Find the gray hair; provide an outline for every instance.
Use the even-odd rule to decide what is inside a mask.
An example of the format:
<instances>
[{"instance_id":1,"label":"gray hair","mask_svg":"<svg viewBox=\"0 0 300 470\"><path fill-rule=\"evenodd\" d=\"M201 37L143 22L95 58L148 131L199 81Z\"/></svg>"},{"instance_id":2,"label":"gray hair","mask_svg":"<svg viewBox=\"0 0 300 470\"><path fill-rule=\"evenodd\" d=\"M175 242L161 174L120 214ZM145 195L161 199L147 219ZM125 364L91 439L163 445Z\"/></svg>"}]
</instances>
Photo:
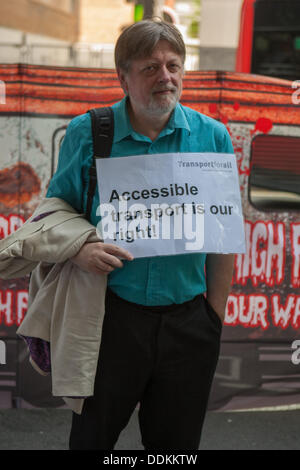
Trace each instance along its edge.
<instances>
[{"instance_id":1,"label":"gray hair","mask_svg":"<svg viewBox=\"0 0 300 470\"><path fill-rule=\"evenodd\" d=\"M129 71L130 64L132 60L137 59L146 58L150 56L153 50L159 41L162 40L168 41L173 50L181 57L183 64L184 64L186 52L185 45L181 34L177 28L172 24L158 19L146 19L133 24L125 29L118 38L115 48L115 60L116 68L119 68L125 72Z\"/></svg>"}]
</instances>

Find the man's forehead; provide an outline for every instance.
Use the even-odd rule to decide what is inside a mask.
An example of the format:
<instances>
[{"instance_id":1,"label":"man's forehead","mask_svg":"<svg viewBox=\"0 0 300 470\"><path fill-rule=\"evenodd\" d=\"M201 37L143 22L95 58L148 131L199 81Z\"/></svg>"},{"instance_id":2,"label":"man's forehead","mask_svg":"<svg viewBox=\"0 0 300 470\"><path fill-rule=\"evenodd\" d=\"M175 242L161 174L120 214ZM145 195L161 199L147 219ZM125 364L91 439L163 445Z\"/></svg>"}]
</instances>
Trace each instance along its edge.
<instances>
[{"instance_id":1,"label":"man's forehead","mask_svg":"<svg viewBox=\"0 0 300 470\"><path fill-rule=\"evenodd\" d=\"M146 61L156 59L160 59L163 54L167 53L170 59L177 59L182 60L182 58L172 45L172 44L165 40L160 40L155 46L150 53L138 58L137 60L142 61Z\"/></svg>"}]
</instances>

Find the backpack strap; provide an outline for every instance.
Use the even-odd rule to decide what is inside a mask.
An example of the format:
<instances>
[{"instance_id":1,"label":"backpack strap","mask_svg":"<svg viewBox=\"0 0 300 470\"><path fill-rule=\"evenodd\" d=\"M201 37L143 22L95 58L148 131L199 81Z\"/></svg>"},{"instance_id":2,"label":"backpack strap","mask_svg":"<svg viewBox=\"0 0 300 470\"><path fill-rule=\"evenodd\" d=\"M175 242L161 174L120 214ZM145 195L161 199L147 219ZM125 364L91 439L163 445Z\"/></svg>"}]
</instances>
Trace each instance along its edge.
<instances>
[{"instance_id":1,"label":"backpack strap","mask_svg":"<svg viewBox=\"0 0 300 470\"><path fill-rule=\"evenodd\" d=\"M88 110L91 116L93 143L93 161L89 171L89 184L87 196L87 203L85 217L90 221L90 214L94 195L97 182L96 161L97 158L104 158L110 156L113 139L114 125L114 116L111 107L103 107L101 108L95 108Z\"/></svg>"}]
</instances>

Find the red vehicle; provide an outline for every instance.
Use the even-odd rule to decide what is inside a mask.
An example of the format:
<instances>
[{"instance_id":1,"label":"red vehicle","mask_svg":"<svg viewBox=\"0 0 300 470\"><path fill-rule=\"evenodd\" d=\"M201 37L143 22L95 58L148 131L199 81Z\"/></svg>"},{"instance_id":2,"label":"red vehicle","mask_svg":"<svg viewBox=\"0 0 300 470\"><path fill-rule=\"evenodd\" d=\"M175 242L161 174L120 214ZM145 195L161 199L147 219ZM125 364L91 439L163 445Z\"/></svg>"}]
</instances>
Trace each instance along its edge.
<instances>
[{"instance_id":1,"label":"red vehicle","mask_svg":"<svg viewBox=\"0 0 300 470\"><path fill-rule=\"evenodd\" d=\"M240 32L236 63L236 71L277 77L295 81L300 79L300 0L244 0L241 13Z\"/></svg>"}]
</instances>

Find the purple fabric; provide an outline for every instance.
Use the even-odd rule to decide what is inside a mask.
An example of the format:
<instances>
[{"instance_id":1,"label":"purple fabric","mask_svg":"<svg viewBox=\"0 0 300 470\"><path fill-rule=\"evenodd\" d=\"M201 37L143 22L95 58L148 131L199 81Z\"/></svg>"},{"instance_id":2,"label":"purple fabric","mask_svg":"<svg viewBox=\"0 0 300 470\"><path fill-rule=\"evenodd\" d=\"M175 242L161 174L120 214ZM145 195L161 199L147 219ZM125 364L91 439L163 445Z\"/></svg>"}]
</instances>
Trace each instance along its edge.
<instances>
[{"instance_id":1,"label":"purple fabric","mask_svg":"<svg viewBox=\"0 0 300 470\"><path fill-rule=\"evenodd\" d=\"M28 346L30 355L32 359L43 372L47 373L51 373L51 366L50 347L50 343L46 341L39 338L32 337L26 336L21 336L26 342ZM70 396L67 398L82 399L88 398L87 396Z\"/></svg>"},{"instance_id":2,"label":"purple fabric","mask_svg":"<svg viewBox=\"0 0 300 470\"><path fill-rule=\"evenodd\" d=\"M28 346L31 358L43 372L47 373L51 373L51 366L50 347L50 343L46 341L39 338L32 337L26 336L22 336L26 342Z\"/></svg>"},{"instance_id":3,"label":"purple fabric","mask_svg":"<svg viewBox=\"0 0 300 470\"><path fill-rule=\"evenodd\" d=\"M32 219L30 223L35 222L36 222L51 214L57 211L51 211L49 212L43 213L37 216L33 219Z\"/></svg>"}]
</instances>

